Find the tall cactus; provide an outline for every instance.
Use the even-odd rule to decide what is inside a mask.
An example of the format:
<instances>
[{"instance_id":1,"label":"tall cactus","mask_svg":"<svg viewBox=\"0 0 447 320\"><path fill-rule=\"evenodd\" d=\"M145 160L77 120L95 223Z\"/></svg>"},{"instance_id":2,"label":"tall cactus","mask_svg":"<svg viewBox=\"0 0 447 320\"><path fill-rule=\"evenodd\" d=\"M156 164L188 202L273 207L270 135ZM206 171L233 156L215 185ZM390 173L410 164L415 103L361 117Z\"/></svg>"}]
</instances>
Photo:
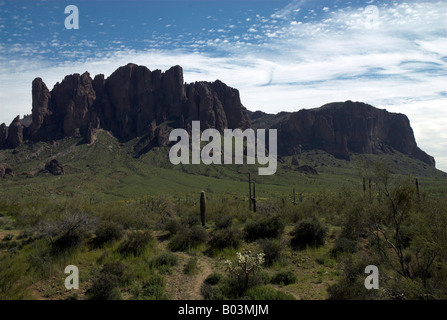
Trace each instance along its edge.
<instances>
[{"instance_id":1,"label":"tall cactus","mask_svg":"<svg viewBox=\"0 0 447 320\"><path fill-rule=\"evenodd\" d=\"M420 193L418 180L417 178L415 179L416 187L418 201L420 201Z\"/></svg>"},{"instance_id":2,"label":"tall cactus","mask_svg":"<svg viewBox=\"0 0 447 320\"><path fill-rule=\"evenodd\" d=\"M200 204L200 213L202 226L205 226L206 220L206 204L205 191L201 191Z\"/></svg>"},{"instance_id":3,"label":"tall cactus","mask_svg":"<svg viewBox=\"0 0 447 320\"><path fill-rule=\"evenodd\" d=\"M256 212L256 185L254 181L253 183L253 200L252 198L253 204L253 212Z\"/></svg>"},{"instance_id":4,"label":"tall cactus","mask_svg":"<svg viewBox=\"0 0 447 320\"><path fill-rule=\"evenodd\" d=\"M249 209L251 212L252 208L252 198L251 183L251 175L252 174L248 173L249 190Z\"/></svg>"},{"instance_id":5,"label":"tall cactus","mask_svg":"<svg viewBox=\"0 0 447 320\"><path fill-rule=\"evenodd\" d=\"M293 188L293 205L296 205L296 195L295 188Z\"/></svg>"}]
</instances>

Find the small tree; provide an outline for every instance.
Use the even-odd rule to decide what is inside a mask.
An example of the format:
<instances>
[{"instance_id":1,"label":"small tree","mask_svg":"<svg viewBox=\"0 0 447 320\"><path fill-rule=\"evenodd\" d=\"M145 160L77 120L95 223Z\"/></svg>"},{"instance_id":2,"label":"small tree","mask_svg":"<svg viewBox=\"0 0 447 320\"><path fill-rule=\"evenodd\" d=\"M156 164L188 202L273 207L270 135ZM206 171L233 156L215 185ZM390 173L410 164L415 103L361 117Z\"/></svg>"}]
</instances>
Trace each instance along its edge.
<instances>
[{"instance_id":1,"label":"small tree","mask_svg":"<svg viewBox=\"0 0 447 320\"><path fill-rule=\"evenodd\" d=\"M378 243L383 239L389 249L390 249L397 255L400 267L400 274L407 278L412 278L413 274L409 265L406 253L407 243L408 241L405 236L405 229L410 222L410 213L414 206L416 193L413 185L408 179L399 181L393 187L391 184L391 172L382 163L378 162L375 167L375 178L380 194L385 196L385 208L384 212L373 215L373 227ZM386 257L388 252L382 248L379 248Z\"/></svg>"},{"instance_id":2,"label":"small tree","mask_svg":"<svg viewBox=\"0 0 447 320\"><path fill-rule=\"evenodd\" d=\"M225 261L227 270L228 271L235 275L238 281L239 289L239 295L242 295L247 290L249 282L251 275L255 273L259 269L260 269L265 260L264 259L264 253L253 254L251 251L246 251L242 253L238 252L236 253L237 261L235 262L228 260Z\"/></svg>"}]
</instances>

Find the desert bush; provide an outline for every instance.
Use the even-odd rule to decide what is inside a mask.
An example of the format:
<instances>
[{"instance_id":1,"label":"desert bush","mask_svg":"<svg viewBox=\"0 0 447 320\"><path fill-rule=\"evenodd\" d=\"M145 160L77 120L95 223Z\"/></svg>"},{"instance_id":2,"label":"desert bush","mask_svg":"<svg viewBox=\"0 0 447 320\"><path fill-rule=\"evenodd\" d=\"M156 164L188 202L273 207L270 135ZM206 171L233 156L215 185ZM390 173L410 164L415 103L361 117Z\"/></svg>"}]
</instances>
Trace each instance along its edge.
<instances>
[{"instance_id":1,"label":"desert bush","mask_svg":"<svg viewBox=\"0 0 447 320\"><path fill-rule=\"evenodd\" d=\"M192 275L197 273L198 272L197 257L191 257L188 261L184 267L183 272L187 275Z\"/></svg>"},{"instance_id":2,"label":"desert bush","mask_svg":"<svg viewBox=\"0 0 447 320\"><path fill-rule=\"evenodd\" d=\"M245 284L245 279L241 277L238 278L235 274L229 272L226 276L216 273L214 273L207 277L201 287L201 293L206 300L238 299L245 296L244 293L251 288L255 287L264 286L268 284L270 280L268 274L260 270L252 274L249 278L245 291L241 291Z\"/></svg>"},{"instance_id":3,"label":"desert bush","mask_svg":"<svg viewBox=\"0 0 447 320\"><path fill-rule=\"evenodd\" d=\"M27 230L24 230L20 232L17 237L17 240L22 240L26 239L29 244L32 240L33 233L32 232Z\"/></svg>"},{"instance_id":4,"label":"desert bush","mask_svg":"<svg viewBox=\"0 0 447 320\"><path fill-rule=\"evenodd\" d=\"M220 230L223 229L227 229L231 227L233 223L233 220L231 216L222 214L218 216L215 221L216 228Z\"/></svg>"},{"instance_id":5,"label":"desert bush","mask_svg":"<svg viewBox=\"0 0 447 320\"><path fill-rule=\"evenodd\" d=\"M248 241L254 241L258 239L267 238L275 238L279 237L282 233L284 229L284 223L279 215L269 215L271 216L263 217L256 221L251 221L246 223L244 228L245 236Z\"/></svg>"},{"instance_id":6,"label":"desert bush","mask_svg":"<svg viewBox=\"0 0 447 320\"><path fill-rule=\"evenodd\" d=\"M209 242L210 247L214 250L217 249L217 250L227 248L227 247L238 248L240 244L241 240L240 234L238 230L234 229L222 229L214 232L212 237L210 241Z\"/></svg>"},{"instance_id":7,"label":"desert bush","mask_svg":"<svg viewBox=\"0 0 447 320\"><path fill-rule=\"evenodd\" d=\"M162 226L162 229L169 232L169 236L173 236L174 235L181 229L181 225L178 219L172 218L167 218L164 222Z\"/></svg>"},{"instance_id":8,"label":"desert bush","mask_svg":"<svg viewBox=\"0 0 447 320\"><path fill-rule=\"evenodd\" d=\"M124 203L120 202L111 202L100 205L96 209L101 219L105 221L110 221L122 226L124 230L131 229L148 229L152 227L156 224L157 218L156 214L152 212L148 212L148 210L144 203L134 202L128 202Z\"/></svg>"},{"instance_id":9,"label":"desert bush","mask_svg":"<svg viewBox=\"0 0 447 320\"><path fill-rule=\"evenodd\" d=\"M123 241L120 245L118 249L119 253L123 255L131 255L138 256L142 254L147 246L153 239L151 235L148 231L136 231L128 235L127 239Z\"/></svg>"},{"instance_id":10,"label":"desert bush","mask_svg":"<svg viewBox=\"0 0 447 320\"><path fill-rule=\"evenodd\" d=\"M164 252L157 256L152 259L149 264L151 268L158 268L161 272L165 273L170 271L170 267L177 265L178 261L178 257L174 254L170 252Z\"/></svg>"},{"instance_id":11,"label":"desert bush","mask_svg":"<svg viewBox=\"0 0 447 320\"><path fill-rule=\"evenodd\" d=\"M92 243L94 247L101 247L105 244L109 242L116 241L121 239L123 235L123 231L122 227L117 224L113 222L102 221L99 225L94 232L96 236L93 240Z\"/></svg>"},{"instance_id":12,"label":"desert bush","mask_svg":"<svg viewBox=\"0 0 447 320\"><path fill-rule=\"evenodd\" d=\"M264 254L265 261L265 265L267 266L271 266L276 262L280 260L282 255L282 248L280 243L281 242L276 239L260 239L259 242L260 247Z\"/></svg>"},{"instance_id":13,"label":"desert bush","mask_svg":"<svg viewBox=\"0 0 447 320\"><path fill-rule=\"evenodd\" d=\"M208 238L208 233L201 227L197 225L191 227L187 227L178 232L171 240L167 246L173 251L183 251L195 247L200 244L202 244L206 242Z\"/></svg>"},{"instance_id":14,"label":"desert bush","mask_svg":"<svg viewBox=\"0 0 447 320\"><path fill-rule=\"evenodd\" d=\"M134 299L141 300L167 300L168 298L165 291L165 280L163 276L159 274L155 274L150 276L148 280L144 281L141 287L134 289L132 293Z\"/></svg>"},{"instance_id":15,"label":"desert bush","mask_svg":"<svg viewBox=\"0 0 447 320\"><path fill-rule=\"evenodd\" d=\"M18 259L17 256L12 256L5 254L0 256L0 300L13 300L28 299L29 297L28 287L30 284L28 280L24 277L27 272L27 263L21 259Z\"/></svg>"},{"instance_id":16,"label":"desert bush","mask_svg":"<svg viewBox=\"0 0 447 320\"><path fill-rule=\"evenodd\" d=\"M91 286L86 293L86 298L89 300L118 300L122 299L122 298L119 286L125 284L129 279L126 273L126 267L123 263L116 261L118 262L110 262L105 264L102 268L98 275L95 277Z\"/></svg>"},{"instance_id":17,"label":"desert bush","mask_svg":"<svg viewBox=\"0 0 447 320\"><path fill-rule=\"evenodd\" d=\"M3 237L2 241L11 241L13 239L14 235L12 234L7 234Z\"/></svg>"},{"instance_id":18,"label":"desert bush","mask_svg":"<svg viewBox=\"0 0 447 320\"><path fill-rule=\"evenodd\" d=\"M225 261L226 269L229 273L226 283L226 287L223 291L226 296L230 298L239 297L243 295L248 288L258 285L268 283L269 281L268 275L260 272L264 261L264 253L259 253L255 254L250 251L245 251L236 253L237 258L235 262L228 260Z\"/></svg>"},{"instance_id":19,"label":"desert bush","mask_svg":"<svg viewBox=\"0 0 447 320\"><path fill-rule=\"evenodd\" d=\"M36 229L38 238L45 238L50 243L52 254L58 254L69 248L78 246L86 238L90 235L91 231L96 226L96 221L92 218L90 214L73 209L72 211L65 211L61 217L54 221L45 221L39 224Z\"/></svg>"},{"instance_id":20,"label":"desert bush","mask_svg":"<svg viewBox=\"0 0 447 320\"><path fill-rule=\"evenodd\" d=\"M225 298L224 294L222 292L220 284L221 284L223 280L223 276L221 274L217 273L212 273L205 279L201 287L201 293L205 300L224 300Z\"/></svg>"},{"instance_id":21,"label":"desert bush","mask_svg":"<svg viewBox=\"0 0 447 320\"><path fill-rule=\"evenodd\" d=\"M368 208L365 208L365 203L364 205L360 200L346 205L344 212L342 224L342 228L341 237L352 240L357 240L361 236L366 235L367 231L368 218L366 213ZM377 210L375 207L373 210Z\"/></svg>"},{"instance_id":22,"label":"desert bush","mask_svg":"<svg viewBox=\"0 0 447 320\"><path fill-rule=\"evenodd\" d=\"M204 281L204 283L206 283L210 285L215 285L219 284L222 279L223 279L223 275L219 273L214 272L207 276L207 277Z\"/></svg>"},{"instance_id":23,"label":"desert bush","mask_svg":"<svg viewBox=\"0 0 447 320\"><path fill-rule=\"evenodd\" d=\"M189 227L190 228L194 226L196 226L200 224L200 218L199 214L192 212L194 213L191 213L185 214L181 216L180 221L181 226Z\"/></svg>"},{"instance_id":24,"label":"desert bush","mask_svg":"<svg viewBox=\"0 0 447 320\"><path fill-rule=\"evenodd\" d=\"M272 284L285 285L296 283L297 279L297 277L295 273L291 270L287 270L285 271L279 271L272 276L271 282Z\"/></svg>"},{"instance_id":25,"label":"desert bush","mask_svg":"<svg viewBox=\"0 0 447 320\"><path fill-rule=\"evenodd\" d=\"M366 300L373 299L379 296L380 294L379 290L370 290L366 289L364 283L366 276L364 272L366 265L380 265L378 261L373 260L373 258L361 252L356 254L345 256L342 262L343 270L343 275L341 279L328 287L328 300ZM380 287L382 287L381 283Z\"/></svg>"},{"instance_id":26,"label":"desert bush","mask_svg":"<svg viewBox=\"0 0 447 320\"><path fill-rule=\"evenodd\" d=\"M336 257L343 253L352 253L350 254L357 252L358 248L358 246L357 241L349 239L342 237L340 237L335 240L334 246L331 250L330 253L332 257Z\"/></svg>"},{"instance_id":27,"label":"desert bush","mask_svg":"<svg viewBox=\"0 0 447 320\"><path fill-rule=\"evenodd\" d=\"M277 290L269 286L258 286L248 289L244 296L244 298L251 300L295 300L294 296L279 290Z\"/></svg>"},{"instance_id":28,"label":"desert bush","mask_svg":"<svg viewBox=\"0 0 447 320\"><path fill-rule=\"evenodd\" d=\"M293 237L291 240L291 244L293 248L303 249L307 246L316 247L324 245L326 236L328 232L328 230L326 226L316 218L304 219L297 223L293 232L292 233Z\"/></svg>"}]
</instances>

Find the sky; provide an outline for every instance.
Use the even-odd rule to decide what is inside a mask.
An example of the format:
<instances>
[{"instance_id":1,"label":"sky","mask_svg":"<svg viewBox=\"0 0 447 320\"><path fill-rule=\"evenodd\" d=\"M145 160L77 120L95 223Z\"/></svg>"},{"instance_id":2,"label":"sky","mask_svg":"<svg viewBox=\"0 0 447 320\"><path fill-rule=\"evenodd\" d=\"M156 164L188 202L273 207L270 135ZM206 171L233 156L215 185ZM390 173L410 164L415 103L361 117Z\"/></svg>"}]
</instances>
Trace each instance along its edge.
<instances>
[{"instance_id":1,"label":"sky","mask_svg":"<svg viewBox=\"0 0 447 320\"><path fill-rule=\"evenodd\" d=\"M16 115L30 114L32 106L31 85L34 78L41 77L50 89L66 75L88 71L92 76L101 73L107 77L117 68L130 62L146 66L151 70L166 70L175 65L183 66L185 82L220 80L240 91L242 103L251 111L260 110L271 113L317 107L330 102L351 100L364 102L388 111L406 114L409 118L419 147L435 157L437 169L447 171L447 27L447 1L418 1L258 0L180 0L124 1L0 0L0 122L10 123ZM64 13L66 5L75 5L79 11L79 29L66 29L64 23L69 14Z\"/></svg>"}]
</instances>

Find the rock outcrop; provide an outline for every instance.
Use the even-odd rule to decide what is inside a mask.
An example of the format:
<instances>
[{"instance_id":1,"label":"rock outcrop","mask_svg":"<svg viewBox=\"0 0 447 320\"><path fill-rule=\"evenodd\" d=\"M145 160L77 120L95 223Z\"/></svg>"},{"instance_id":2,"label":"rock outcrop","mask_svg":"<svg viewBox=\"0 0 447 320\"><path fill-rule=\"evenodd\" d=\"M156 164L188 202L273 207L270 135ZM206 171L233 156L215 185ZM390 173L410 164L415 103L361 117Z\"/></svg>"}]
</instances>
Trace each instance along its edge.
<instances>
[{"instance_id":1,"label":"rock outcrop","mask_svg":"<svg viewBox=\"0 0 447 320\"><path fill-rule=\"evenodd\" d=\"M63 166L59 163L57 159L53 159L51 160L45 164L45 171L46 171L54 175L63 175L65 174Z\"/></svg>"},{"instance_id":2,"label":"rock outcrop","mask_svg":"<svg viewBox=\"0 0 447 320\"><path fill-rule=\"evenodd\" d=\"M312 174L316 175L318 174L317 169L316 171L313 167L306 165L302 165L304 166L299 166L296 170L303 173L308 174Z\"/></svg>"},{"instance_id":3,"label":"rock outcrop","mask_svg":"<svg viewBox=\"0 0 447 320\"><path fill-rule=\"evenodd\" d=\"M184 83L183 70L180 66L175 66L164 72L130 63L119 68L106 79L101 73L92 79L89 73L68 75L50 91L40 77L32 82L32 124L22 122L18 116L8 128L4 123L0 127L0 148L20 146L26 138L32 141L52 141L69 136L84 137L87 143L94 143L98 129L106 129L123 142L139 137L135 152L139 155L157 146L161 147L169 144L169 131L173 128L184 128L190 131L192 121L197 120L201 121L201 129L215 128L221 132L227 128L278 129L278 150L280 155L295 155L304 150L321 149L339 158L349 160L352 153L389 153L397 151L434 166L434 159L418 148L408 119L405 115L387 112L363 103L349 101L328 104L316 109L302 110L293 113L283 112L273 115L260 112L248 112L241 102L239 91L226 85L220 81Z\"/></svg>"},{"instance_id":4,"label":"rock outcrop","mask_svg":"<svg viewBox=\"0 0 447 320\"><path fill-rule=\"evenodd\" d=\"M36 78L32 84L32 122L29 128L29 134L35 138L39 138L36 135L43 125L50 125L50 123L44 123L45 119L47 119L51 116L50 105L50 101L51 96L49 91L47 87L41 78Z\"/></svg>"},{"instance_id":5,"label":"rock outcrop","mask_svg":"<svg viewBox=\"0 0 447 320\"><path fill-rule=\"evenodd\" d=\"M6 164L0 164L0 177L2 178L6 178L7 176L14 177L15 177L15 174L13 168Z\"/></svg>"},{"instance_id":6,"label":"rock outcrop","mask_svg":"<svg viewBox=\"0 0 447 320\"><path fill-rule=\"evenodd\" d=\"M168 120L173 127L184 126L194 120L200 120L203 128L216 128L222 132L226 128L249 128L248 112L241 103L238 91L217 80L216 82L200 82L185 84L183 78L183 69L179 66L175 66L163 73L159 70L151 71L144 66L129 64L119 68L106 79L102 75L98 75L92 80L87 72L81 75L77 74L66 76L61 83L57 83L51 93L39 77L33 81L33 122L29 129L29 139L34 140L50 140L80 134L91 144L94 130L100 128L109 130L118 138L124 141L151 134L150 141L157 135L157 145L161 146L169 142L164 128L156 129Z\"/></svg>"},{"instance_id":7,"label":"rock outcrop","mask_svg":"<svg viewBox=\"0 0 447 320\"><path fill-rule=\"evenodd\" d=\"M299 161L296 157L293 157L291 163L293 166L297 166L298 167L300 166Z\"/></svg>"},{"instance_id":8,"label":"rock outcrop","mask_svg":"<svg viewBox=\"0 0 447 320\"><path fill-rule=\"evenodd\" d=\"M21 124L20 120L20 116L17 116L10 125L8 129L8 133L6 142L7 146L9 146L13 148L15 148L23 144L23 127Z\"/></svg>"},{"instance_id":9,"label":"rock outcrop","mask_svg":"<svg viewBox=\"0 0 447 320\"><path fill-rule=\"evenodd\" d=\"M0 126L0 149L1 149L7 146L7 142L8 129L5 123L2 123Z\"/></svg>"},{"instance_id":10,"label":"rock outcrop","mask_svg":"<svg viewBox=\"0 0 447 320\"><path fill-rule=\"evenodd\" d=\"M291 114L287 120L281 122L274 127L278 129L278 151L283 154L299 154L302 150L321 149L339 158L350 160L350 153L368 153L372 154L389 153L395 150L407 155L412 156L432 166L436 165L434 159L418 148L408 119L404 114L392 113L385 110L378 109L363 103L347 101L343 103L331 103L316 109L302 110Z\"/></svg>"}]
</instances>

